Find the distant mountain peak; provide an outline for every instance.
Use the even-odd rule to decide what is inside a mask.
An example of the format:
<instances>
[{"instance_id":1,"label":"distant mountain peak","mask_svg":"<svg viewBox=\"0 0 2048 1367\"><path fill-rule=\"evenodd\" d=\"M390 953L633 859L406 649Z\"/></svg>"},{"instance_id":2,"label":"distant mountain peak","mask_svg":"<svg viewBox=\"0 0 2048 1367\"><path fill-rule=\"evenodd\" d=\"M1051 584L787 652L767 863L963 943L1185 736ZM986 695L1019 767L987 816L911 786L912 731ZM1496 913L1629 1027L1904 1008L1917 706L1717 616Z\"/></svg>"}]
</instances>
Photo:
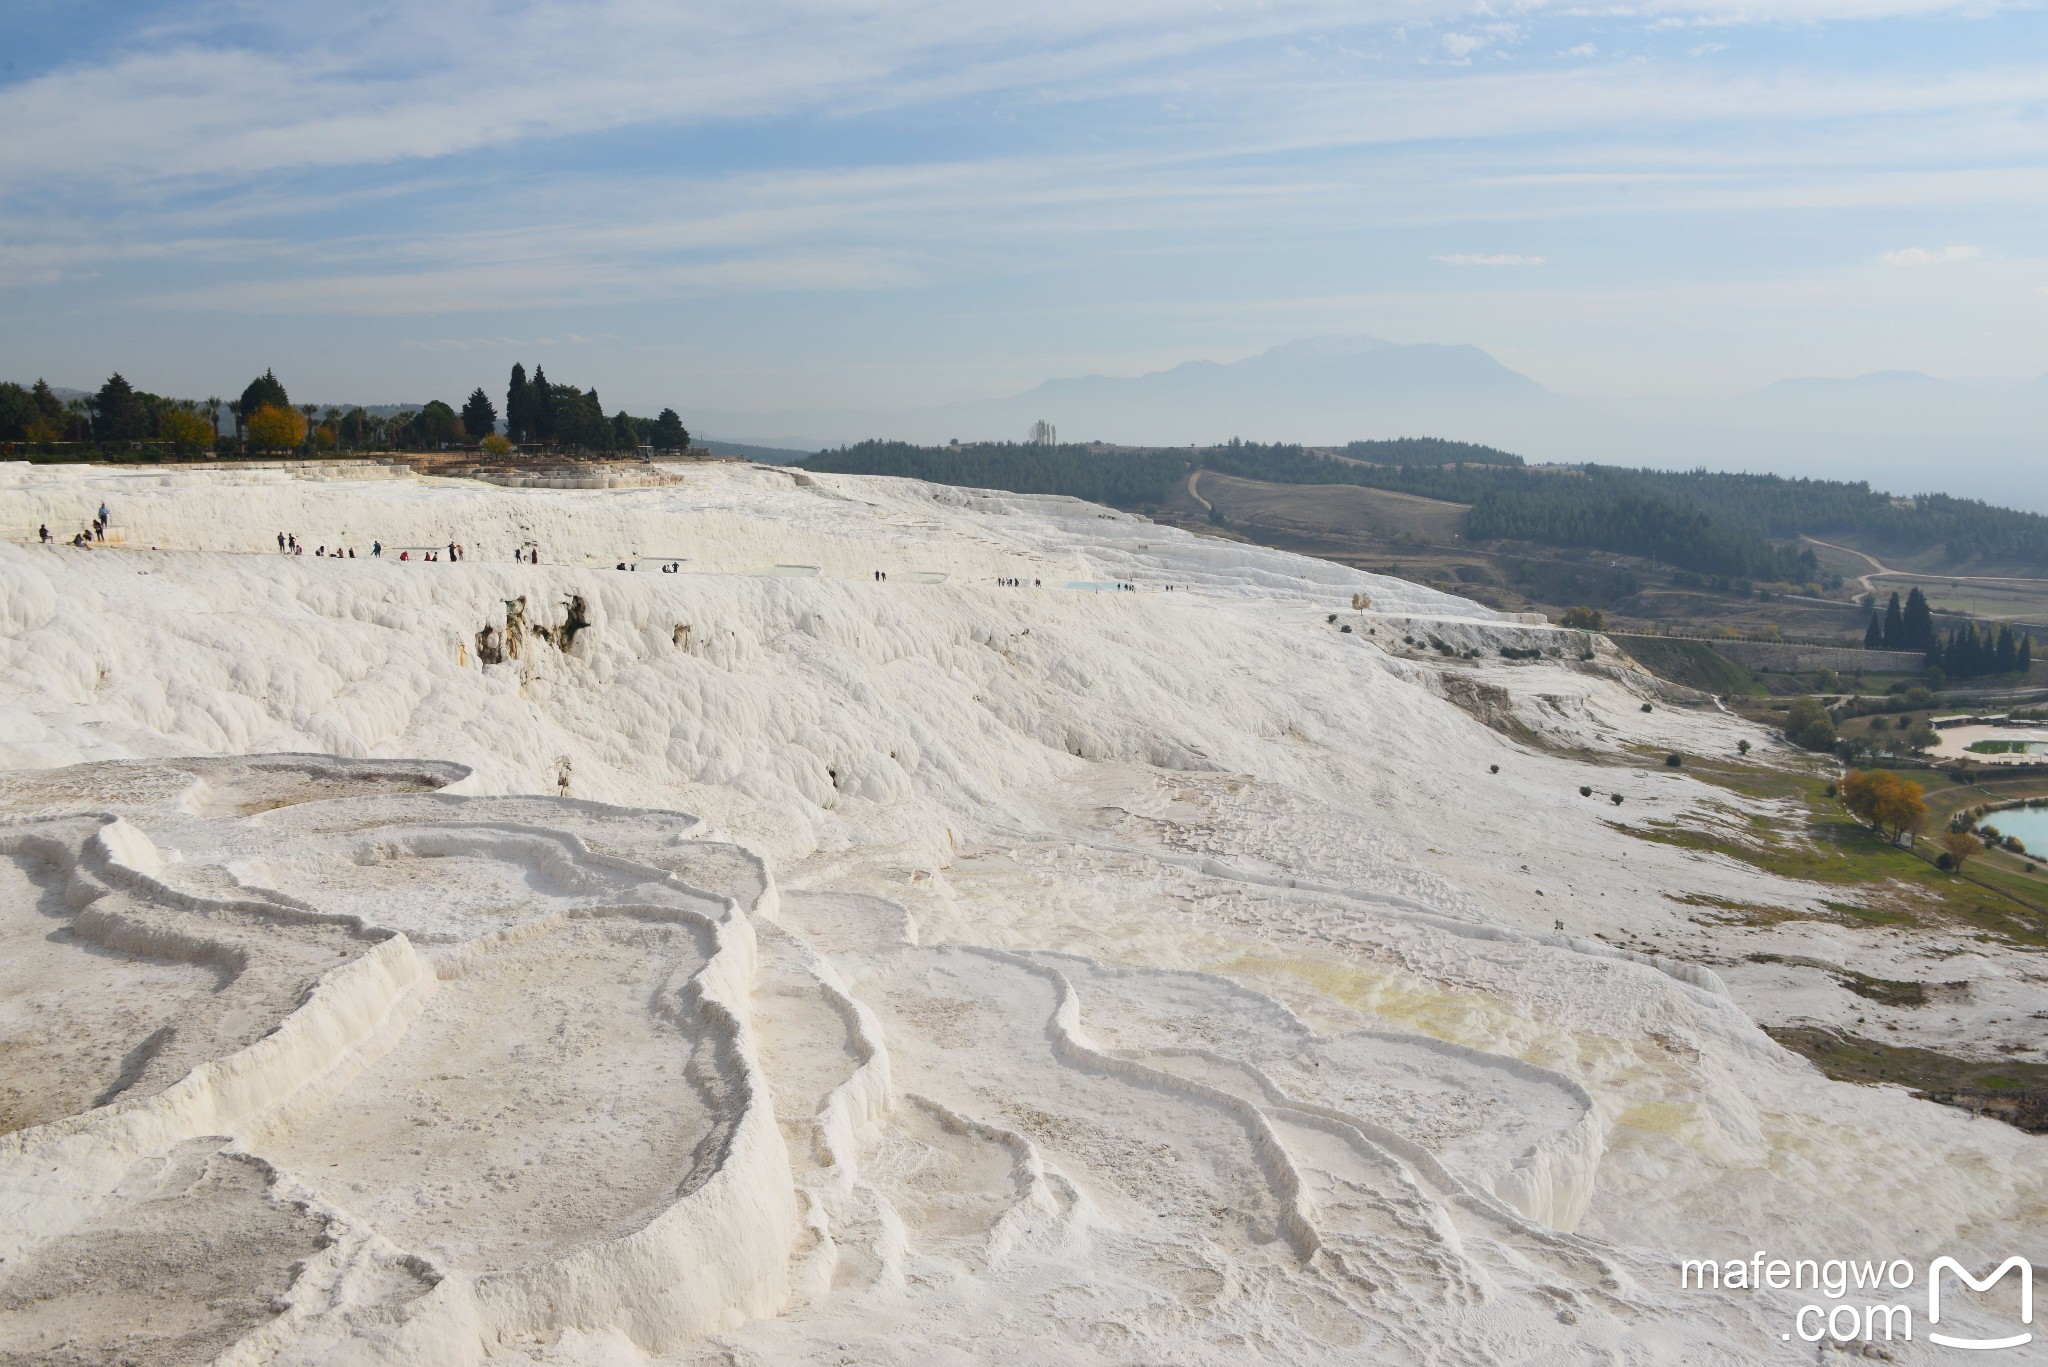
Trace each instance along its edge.
<instances>
[{"instance_id":1,"label":"distant mountain peak","mask_svg":"<svg viewBox=\"0 0 2048 1367\"><path fill-rule=\"evenodd\" d=\"M1923 392L1949 387L1953 382L1938 379L1923 372L1908 370L1882 370L1849 377L1795 377L1777 381L1756 391L1757 395L1887 391L1894 392Z\"/></svg>"},{"instance_id":2,"label":"distant mountain peak","mask_svg":"<svg viewBox=\"0 0 2048 1367\"><path fill-rule=\"evenodd\" d=\"M1506 367L1484 350L1467 344L1398 343L1367 335L1322 335L1283 343L1232 363L1193 359L1168 369L1127 377L1095 375L1049 380L1020 397L1027 400L1156 400L1180 396L1208 401L1401 400L1427 395L1481 402L1533 399L1549 395L1539 383Z\"/></svg>"}]
</instances>

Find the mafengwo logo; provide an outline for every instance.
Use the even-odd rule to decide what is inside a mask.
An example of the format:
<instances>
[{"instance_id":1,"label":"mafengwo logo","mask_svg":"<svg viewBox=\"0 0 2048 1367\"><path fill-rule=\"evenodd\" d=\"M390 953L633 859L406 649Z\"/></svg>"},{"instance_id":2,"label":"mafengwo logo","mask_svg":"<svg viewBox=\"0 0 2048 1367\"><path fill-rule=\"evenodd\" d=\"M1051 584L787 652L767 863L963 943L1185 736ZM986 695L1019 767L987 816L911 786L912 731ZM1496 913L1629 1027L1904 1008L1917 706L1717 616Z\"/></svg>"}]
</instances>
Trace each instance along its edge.
<instances>
[{"instance_id":1,"label":"mafengwo logo","mask_svg":"<svg viewBox=\"0 0 2048 1367\"><path fill-rule=\"evenodd\" d=\"M2008 1259L1981 1281L1955 1260L1944 1256L1933 1260L1928 1271L1929 1293L1929 1326L1940 1323L1941 1279L1944 1270L1952 1271L1975 1292L1986 1292L2009 1272L2018 1272L2020 1291L2020 1322L2029 1326L2032 1322L2032 1265L2018 1255ZM1982 1339L1953 1337L1930 1329L1928 1336L1931 1342L1947 1347L1980 1350L1993 1350L2023 1346L2032 1340L2031 1331L1995 1339Z\"/></svg>"},{"instance_id":2,"label":"mafengwo logo","mask_svg":"<svg viewBox=\"0 0 2048 1367\"><path fill-rule=\"evenodd\" d=\"M1912 1307L1903 1301L1883 1302L1915 1286L1915 1268L1905 1260L1880 1261L1773 1259L1760 1250L1749 1261L1682 1260L1681 1285L1687 1288L1723 1290L1812 1290L1830 1304L1810 1303L1797 1308L1791 1329L1778 1337L1817 1344L1825 1340L1841 1345L1915 1339ZM2033 1266L2027 1259L2013 1255L1981 1279L1953 1257L1938 1256L1927 1267L1926 1341L1945 1348L1988 1352L2023 1347L2033 1340ZM2019 1332L1969 1336L1942 1330L1944 1278L1949 1272L1973 1293L1989 1293L2010 1274L2017 1274Z\"/></svg>"}]
</instances>

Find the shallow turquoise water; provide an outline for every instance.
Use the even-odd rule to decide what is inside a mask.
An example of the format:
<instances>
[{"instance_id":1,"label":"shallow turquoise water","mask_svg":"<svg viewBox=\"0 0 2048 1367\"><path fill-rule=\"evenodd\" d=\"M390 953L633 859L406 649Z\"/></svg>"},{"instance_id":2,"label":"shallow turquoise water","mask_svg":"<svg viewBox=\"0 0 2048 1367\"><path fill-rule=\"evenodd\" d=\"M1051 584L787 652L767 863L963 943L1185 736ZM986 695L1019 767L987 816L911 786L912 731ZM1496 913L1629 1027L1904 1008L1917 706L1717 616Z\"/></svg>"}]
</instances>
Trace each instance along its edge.
<instances>
[{"instance_id":1,"label":"shallow turquoise water","mask_svg":"<svg viewBox=\"0 0 2048 1367\"><path fill-rule=\"evenodd\" d=\"M1981 819L1981 824L1995 826L2002 834L2016 837L2032 852L2048 855L2048 806L1992 812Z\"/></svg>"}]
</instances>

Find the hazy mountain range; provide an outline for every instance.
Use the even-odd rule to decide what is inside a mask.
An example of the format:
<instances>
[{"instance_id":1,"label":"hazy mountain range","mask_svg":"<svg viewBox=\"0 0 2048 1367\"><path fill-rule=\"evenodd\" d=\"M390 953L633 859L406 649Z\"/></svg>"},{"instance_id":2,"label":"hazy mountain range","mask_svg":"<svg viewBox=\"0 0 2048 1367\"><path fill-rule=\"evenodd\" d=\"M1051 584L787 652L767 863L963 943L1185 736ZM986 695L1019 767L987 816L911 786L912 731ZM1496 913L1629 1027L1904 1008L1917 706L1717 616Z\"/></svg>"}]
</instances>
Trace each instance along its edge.
<instances>
[{"instance_id":1,"label":"hazy mountain range","mask_svg":"<svg viewBox=\"0 0 2048 1367\"><path fill-rule=\"evenodd\" d=\"M1846 378L1790 378L1735 398L1589 399L1556 394L1474 346L1393 343L1363 335L1301 339L1233 363L1196 361L1136 377L1092 376L1054 379L1013 397L893 412L810 409L758 414L696 407L683 413L690 428L768 447L806 449L881 436L923 442L1023 438L1040 417L1057 425L1062 440L1171 445L1249 438L1334 445L1352 439L1426 435L1494 444L1538 461L1596 461L1669 467L1695 466L1867 480L1895 492L1942 491L2048 511L2048 377L2022 382L1945 380L1903 370Z\"/></svg>"}]
</instances>

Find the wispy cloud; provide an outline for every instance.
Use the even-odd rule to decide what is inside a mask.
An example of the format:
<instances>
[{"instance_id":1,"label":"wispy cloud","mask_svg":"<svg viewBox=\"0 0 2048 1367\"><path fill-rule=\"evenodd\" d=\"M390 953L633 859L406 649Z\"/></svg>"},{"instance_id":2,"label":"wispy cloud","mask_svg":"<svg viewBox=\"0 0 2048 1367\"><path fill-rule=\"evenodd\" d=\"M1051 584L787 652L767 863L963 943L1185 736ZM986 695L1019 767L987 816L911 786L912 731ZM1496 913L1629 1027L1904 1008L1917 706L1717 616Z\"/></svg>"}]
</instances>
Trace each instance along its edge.
<instances>
[{"instance_id":1,"label":"wispy cloud","mask_svg":"<svg viewBox=\"0 0 2048 1367\"><path fill-rule=\"evenodd\" d=\"M1879 258L1885 265L1897 267L1931 266L1973 260L1984 256L1982 247L1956 244L1937 248L1914 247L1886 252Z\"/></svg>"},{"instance_id":2,"label":"wispy cloud","mask_svg":"<svg viewBox=\"0 0 2048 1367\"><path fill-rule=\"evenodd\" d=\"M593 345L602 340L618 340L615 336L605 339L573 333L564 333L559 335L521 338L507 336L460 338L409 339L401 343L402 348L432 351L471 351Z\"/></svg>"},{"instance_id":3,"label":"wispy cloud","mask_svg":"<svg viewBox=\"0 0 2048 1367\"><path fill-rule=\"evenodd\" d=\"M0 364L27 357L54 331L118 335L110 317L224 330L221 313L403 319L346 325L418 373L482 362L470 353L611 338L620 356L681 342L723 300L722 328L775 330L801 347L859 316L864 347L914 346L923 309L972 318L994 298L1079 293L1108 305L1173 294L1184 279L1294 299L1355 268L1359 288L1416 289L1483 308L1554 282L1621 289L1706 276L1774 288L1808 266L1772 254L1824 223L1822 260L1860 259L1857 275L1916 298L1991 269L1915 273L1882 268L1966 260L1955 246L1883 250L1894 242L2011 241L2048 205L2048 127L2037 116L2048 60L2023 44L1969 39L1967 24L1997 24L2002 0L1548 0L1272 0L1220 7L1211 0L1055 0L1022 9L978 1L598 0L570 8L504 0L371 0L339 10L302 0L158 0L146 27L97 32L0 88L0 301L29 303L39 327L0 330ZM978 365L1011 344L995 325L933 366ZM1440 243L1537 243L1548 254L1431 251ZM1851 43L1812 42L1820 27L1885 23ZM1933 15L1957 39L1911 61ZM1456 315L1460 336L1486 340L1477 313ZM885 307L897 310L893 341L869 323Z\"/></svg>"},{"instance_id":4,"label":"wispy cloud","mask_svg":"<svg viewBox=\"0 0 2048 1367\"><path fill-rule=\"evenodd\" d=\"M1482 50L1500 44L1510 43L1521 37L1521 28L1518 24L1497 22L1466 30L1447 32L1441 35L1440 41L1445 50L1455 59L1465 59Z\"/></svg>"},{"instance_id":5,"label":"wispy cloud","mask_svg":"<svg viewBox=\"0 0 2048 1367\"><path fill-rule=\"evenodd\" d=\"M195 290L175 290L133 301L140 307L206 312L222 311L258 314L415 315L553 308L587 309L628 302L655 294L686 294L710 290L783 291L831 291L886 288L916 282L916 271L866 253L781 253L666 265L626 260L580 264L562 263L542 277L515 261L481 268L450 263L407 272L322 275L234 282Z\"/></svg>"},{"instance_id":6,"label":"wispy cloud","mask_svg":"<svg viewBox=\"0 0 2048 1367\"><path fill-rule=\"evenodd\" d=\"M1415 10L1394 0L1283 0L1261 7L1220 9L1204 0L1145 0L1112 8L1062 0L1020 11L963 0L920 0L884 11L821 0L708 0L684 7L609 0L575 6L419 5L386 0L359 7L334 24L326 7L283 4L265 12L266 22L207 25L213 8L196 5L190 23L160 26L128 52L0 87L0 178L164 184L182 177L239 177L279 168L392 164L546 137L569 137L635 126L718 125L741 119L874 110L1011 90L1057 89L1169 60L1327 29L1365 28ZM1421 0L1421 13L1455 14L1455 0Z\"/></svg>"},{"instance_id":7,"label":"wispy cloud","mask_svg":"<svg viewBox=\"0 0 2048 1367\"><path fill-rule=\"evenodd\" d=\"M184 182L240 183L280 169L392 166L547 138L579 137L623 128L729 126L736 120L852 114L994 95L1071 100L1130 82L1167 89L1205 65L1227 70L1251 52L1253 71L1271 82L1302 79L1302 52L1377 49L1400 26L1445 25L1436 46L1458 59L1520 40L1555 7L1530 3L1519 22L1475 22L1462 0L1276 0L1256 6L1216 6L1209 0L1144 0L1113 6L1058 0L1021 10L968 0L914 0L884 9L820 0L704 0L684 7L606 0L570 7L500 5L468 0L433 6L376 0L345 10L287 2L254 10L193 2L184 17L157 21L102 57L0 84L0 184L90 185L97 192ZM1768 8L1731 0L1662 0L1613 12L1653 20L1775 23L1947 12L1982 0L1775 0ZM1277 67L1256 56L1267 45L1294 55Z\"/></svg>"}]
</instances>

